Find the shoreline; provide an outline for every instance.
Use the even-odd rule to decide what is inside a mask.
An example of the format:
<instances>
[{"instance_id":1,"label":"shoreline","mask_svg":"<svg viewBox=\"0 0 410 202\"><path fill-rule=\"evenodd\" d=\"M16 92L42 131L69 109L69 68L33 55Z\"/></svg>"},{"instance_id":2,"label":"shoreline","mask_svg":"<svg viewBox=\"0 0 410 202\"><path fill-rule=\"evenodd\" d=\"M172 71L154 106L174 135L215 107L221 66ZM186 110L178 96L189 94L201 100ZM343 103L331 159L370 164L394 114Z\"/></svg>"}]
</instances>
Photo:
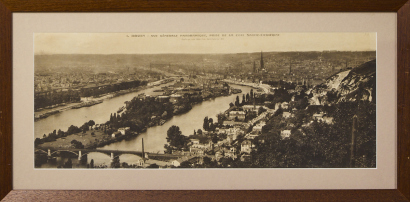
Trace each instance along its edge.
<instances>
[{"instance_id":1,"label":"shoreline","mask_svg":"<svg viewBox=\"0 0 410 202\"><path fill-rule=\"evenodd\" d=\"M226 79L225 79L222 81L229 83L237 85L246 86L251 87L255 89L262 89L264 92L269 94L270 92L271 94L270 89L273 89L273 87L272 87L267 84L263 84L253 83L237 81Z\"/></svg>"},{"instance_id":2,"label":"shoreline","mask_svg":"<svg viewBox=\"0 0 410 202\"><path fill-rule=\"evenodd\" d=\"M125 90L122 90L101 95L101 96L94 99L90 102L95 102L97 103L86 104L86 102L75 102L66 104L63 106L59 106L54 108L46 109L36 112L34 112L34 122L44 119L52 115L73 109L78 109L83 107L87 107L102 103L105 100L113 98L130 93L131 93L144 90L158 86L156 85L148 85L149 83L148 84L134 88L129 89ZM157 82L161 83L158 85L165 84L172 82L174 80L170 80L166 82L162 83L162 81L166 81L168 79L162 79L164 80L159 80L152 83L157 83ZM83 105L85 106L80 106Z\"/></svg>"},{"instance_id":3,"label":"shoreline","mask_svg":"<svg viewBox=\"0 0 410 202\"><path fill-rule=\"evenodd\" d=\"M194 106L203 102L206 101L220 97L231 96L229 95L238 94L240 93L229 93L227 94L220 94L216 96L213 96L209 98L205 98L200 102L195 102L191 103L191 107L187 110L179 111L179 113L174 114L171 116L167 118L163 119L163 118L156 120L152 120L140 131L139 132L133 131L133 134L119 136L108 140L103 137L98 138L94 138L99 143L88 146L84 145L85 149L100 148L111 144L117 142L124 140L135 138L139 136L139 134L144 133L147 129L151 127L163 125L164 124L174 117L174 116L184 114L190 111L193 107ZM79 133L75 133L77 134L72 134L70 135L57 138L57 140L63 138L72 137L77 136L82 134ZM45 142L38 145L34 148L41 148L43 144L54 144L52 143L56 141L51 141L51 143L49 142ZM154 87L155 86L144 86L142 90L146 89ZM55 148L65 147L68 145L59 145ZM123 95L121 94L117 94L116 96Z\"/></svg>"},{"instance_id":4,"label":"shoreline","mask_svg":"<svg viewBox=\"0 0 410 202\"><path fill-rule=\"evenodd\" d=\"M205 98L200 102L192 102L189 110L180 112L181 113L174 114L170 117L164 119L160 119L156 121L153 121L147 124L142 131L138 132L135 132L136 134L132 136L129 136L126 138L121 138L118 140L102 145L96 147L96 148L100 148L111 144L117 142L124 140L124 139L127 140L127 138L131 138L135 138L139 136L142 133L146 132L147 129L152 127L159 126L163 125L164 124L170 120L175 116L187 113L196 105L201 103L205 101L208 101L215 98L228 96L236 94L241 94L239 93L229 93L226 95L222 95L214 96L209 98Z\"/></svg>"}]
</instances>

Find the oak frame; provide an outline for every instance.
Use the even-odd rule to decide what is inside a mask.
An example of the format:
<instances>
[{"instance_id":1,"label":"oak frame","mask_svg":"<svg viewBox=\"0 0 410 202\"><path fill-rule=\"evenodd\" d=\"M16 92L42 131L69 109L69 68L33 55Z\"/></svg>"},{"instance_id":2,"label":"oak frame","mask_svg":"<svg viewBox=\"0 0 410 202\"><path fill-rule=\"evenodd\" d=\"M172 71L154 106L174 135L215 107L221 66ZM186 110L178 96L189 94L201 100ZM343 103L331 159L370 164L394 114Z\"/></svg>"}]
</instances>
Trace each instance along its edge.
<instances>
[{"instance_id":1,"label":"oak frame","mask_svg":"<svg viewBox=\"0 0 410 202\"><path fill-rule=\"evenodd\" d=\"M54 201L72 199L76 201L93 201L108 200L112 201L157 200L196 200L207 197L207 200L228 201L248 200L253 201L270 201L275 200L298 201L302 200L327 201L410 201L410 48L410 1L404 0L346 0L342 1L332 0L257 0L253 1L239 0L160 0L156 1L130 0L115 1L107 0L33 0L29 1L17 0L0 0L0 199L15 201ZM359 12L397 12L397 140L397 189L387 190L309 190L269 191L74 191L62 190L58 191L42 190L13 190L12 181L12 32L12 12L120 12L122 11L135 12L224 12Z\"/></svg>"}]
</instances>

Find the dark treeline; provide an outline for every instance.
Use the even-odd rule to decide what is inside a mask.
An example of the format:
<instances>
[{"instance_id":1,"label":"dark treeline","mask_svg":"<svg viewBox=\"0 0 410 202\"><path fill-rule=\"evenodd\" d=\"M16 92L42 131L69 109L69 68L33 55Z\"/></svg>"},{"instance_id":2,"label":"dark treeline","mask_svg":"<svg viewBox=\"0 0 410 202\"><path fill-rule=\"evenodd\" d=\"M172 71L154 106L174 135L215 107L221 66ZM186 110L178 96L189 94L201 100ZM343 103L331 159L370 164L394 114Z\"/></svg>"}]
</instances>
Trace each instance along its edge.
<instances>
[{"instance_id":1,"label":"dark treeline","mask_svg":"<svg viewBox=\"0 0 410 202\"><path fill-rule=\"evenodd\" d=\"M83 87L80 91L80 96L83 97L98 96L104 94L128 89L137 87L142 85L146 85L147 83L147 81L143 81L135 80L137 81L120 82L122 83L111 84L100 86L84 88Z\"/></svg>"},{"instance_id":2,"label":"dark treeline","mask_svg":"<svg viewBox=\"0 0 410 202\"><path fill-rule=\"evenodd\" d=\"M355 157L356 167L376 167L376 120L375 116L376 110L375 104L364 101L360 101L360 105L358 102L345 102L324 108L323 111L334 118L334 123L330 124L320 121L315 120L310 124L303 126L301 124L311 120L311 112L305 111L298 112L293 118L285 120L282 118L280 112L264 126L264 130L263 135L255 139L256 150L252 155L252 160L251 167L283 167L306 168L336 168L349 167L350 153L350 147L353 123L353 118L356 114L358 121L356 143L356 153ZM292 130L291 138L281 140L280 131L287 128L291 124L295 125ZM263 139L262 143L258 141Z\"/></svg>"},{"instance_id":3,"label":"dark treeline","mask_svg":"<svg viewBox=\"0 0 410 202\"><path fill-rule=\"evenodd\" d=\"M92 96L96 97L103 94L115 92L122 90L125 90L142 86L147 84L147 81L135 80L137 81L130 81L112 84L103 85L99 86L91 87L84 87L78 90L74 90L70 89L67 91L59 91L55 90L42 93L36 93L34 100L35 106L35 110L49 106L63 103L72 102L79 102L81 97L88 97Z\"/></svg>"},{"instance_id":4,"label":"dark treeline","mask_svg":"<svg viewBox=\"0 0 410 202\"><path fill-rule=\"evenodd\" d=\"M44 93L35 93L34 101L35 109L36 110L40 108L44 108L45 107L63 103L72 102L79 102L81 97L79 91L69 89L68 91L51 91Z\"/></svg>"},{"instance_id":5,"label":"dark treeline","mask_svg":"<svg viewBox=\"0 0 410 202\"><path fill-rule=\"evenodd\" d=\"M173 116L173 105L170 103L163 103L158 101L153 97L146 97L141 99L135 96L131 101L127 102L126 111L120 115L115 114L110 117L108 124L111 128L130 127L131 131L139 132L148 126L150 122L154 121L158 121L161 119L167 119Z\"/></svg>"},{"instance_id":6,"label":"dark treeline","mask_svg":"<svg viewBox=\"0 0 410 202\"><path fill-rule=\"evenodd\" d=\"M282 80L277 81L275 80L264 80L263 83L265 83L273 87L276 87L288 89L295 89L296 85L297 87L296 83L287 82Z\"/></svg>"},{"instance_id":7,"label":"dark treeline","mask_svg":"<svg viewBox=\"0 0 410 202\"><path fill-rule=\"evenodd\" d=\"M47 135L45 133L42 138L36 138L34 144L35 142L35 146L37 146L46 142L51 142L56 141L56 139L70 135L82 132L84 133L90 129L90 126L94 126L95 124L96 123L92 120L89 121L84 123L82 126L78 127L73 125L69 126L66 132L65 132L60 129L58 130L59 131L55 130Z\"/></svg>"},{"instance_id":8,"label":"dark treeline","mask_svg":"<svg viewBox=\"0 0 410 202\"><path fill-rule=\"evenodd\" d=\"M354 116L357 116L357 124L356 128L357 132L353 167L373 168L376 167L376 115L375 117L376 109L374 103L363 101L359 102L346 102L340 103L334 106L328 106L322 109L322 111L334 117L334 124L330 124L320 121L312 120L311 115L314 113L307 110L298 112L295 116L286 120L282 118L283 110L278 110L263 129L262 135L251 141L255 147L250 156L249 161L242 161L238 158L234 160L230 158L222 158L219 162L213 161L207 157L203 157L203 164L192 164L188 162L180 165L181 168L280 168L346 168L350 167L350 151L353 122ZM280 132L285 129L291 129L292 133L291 138L281 139ZM239 135L237 141L242 142L243 136ZM313 121L310 124L302 126L302 123ZM290 124L295 125L295 127L289 128ZM240 149L239 144L237 149Z\"/></svg>"}]
</instances>

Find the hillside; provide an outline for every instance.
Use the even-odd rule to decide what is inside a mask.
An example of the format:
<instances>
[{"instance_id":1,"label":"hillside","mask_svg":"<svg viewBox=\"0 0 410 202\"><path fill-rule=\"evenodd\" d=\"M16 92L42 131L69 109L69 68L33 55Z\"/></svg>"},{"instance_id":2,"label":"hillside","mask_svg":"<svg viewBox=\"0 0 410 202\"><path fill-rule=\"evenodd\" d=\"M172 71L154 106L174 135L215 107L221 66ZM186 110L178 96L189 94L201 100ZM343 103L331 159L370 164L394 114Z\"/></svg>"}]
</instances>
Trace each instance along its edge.
<instances>
[{"instance_id":1,"label":"hillside","mask_svg":"<svg viewBox=\"0 0 410 202\"><path fill-rule=\"evenodd\" d=\"M310 99L310 103L316 105L322 105L330 103L337 103L343 101L347 101L366 100L375 103L376 101L376 60L372 60L357 67L351 70L344 71L334 75L329 78L323 83L319 85L314 87L311 91L313 93L313 97Z\"/></svg>"}]
</instances>

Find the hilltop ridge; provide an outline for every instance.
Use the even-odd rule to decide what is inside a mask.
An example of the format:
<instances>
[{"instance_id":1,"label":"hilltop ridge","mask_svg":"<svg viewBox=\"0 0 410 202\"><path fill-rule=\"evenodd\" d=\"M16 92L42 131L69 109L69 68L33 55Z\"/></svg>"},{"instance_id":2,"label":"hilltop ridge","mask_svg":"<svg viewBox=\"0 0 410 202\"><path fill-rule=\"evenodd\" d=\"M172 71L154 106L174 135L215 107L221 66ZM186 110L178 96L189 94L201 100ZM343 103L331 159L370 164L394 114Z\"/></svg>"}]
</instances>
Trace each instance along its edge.
<instances>
[{"instance_id":1,"label":"hilltop ridge","mask_svg":"<svg viewBox=\"0 0 410 202\"><path fill-rule=\"evenodd\" d=\"M343 71L332 76L327 79L321 84L311 89L313 96L310 100L310 104L322 105L332 103L336 103L346 101L366 100L370 102L376 102L376 60L372 60L361 65L351 70Z\"/></svg>"}]
</instances>

